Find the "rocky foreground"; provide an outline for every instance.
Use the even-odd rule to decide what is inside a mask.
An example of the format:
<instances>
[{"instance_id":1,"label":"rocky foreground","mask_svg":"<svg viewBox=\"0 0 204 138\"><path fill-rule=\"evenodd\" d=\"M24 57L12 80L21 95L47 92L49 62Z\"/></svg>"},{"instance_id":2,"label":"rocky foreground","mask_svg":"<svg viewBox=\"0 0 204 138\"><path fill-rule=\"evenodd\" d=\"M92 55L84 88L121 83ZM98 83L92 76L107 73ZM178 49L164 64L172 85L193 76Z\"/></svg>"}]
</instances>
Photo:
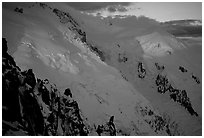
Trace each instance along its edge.
<instances>
[{"instance_id":1,"label":"rocky foreground","mask_svg":"<svg viewBox=\"0 0 204 138\"><path fill-rule=\"evenodd\" d=\"M53 136L58 135L88 135L89 131L85 126L79 109L78 104L75 100L72 99L72 91L68 88L65 90L64 95L61 95L56 86L47 80L43 80L37 79L31 69L22 72L20 68L16 64L12 57L7 53L7 44L6 39L3 38L3 53L2 64L3 68L2 77L3 88L2 93L3 106L2 115L3 115L2 128L3 128L2 133L4 135L49 135ZM100 135L105 132L110 135L116 135L116 132L114 124L114 116L112 116L108 122L107 120L107 124L100 126L96 129L96 134Z\"/></svg>"}]
</instances>

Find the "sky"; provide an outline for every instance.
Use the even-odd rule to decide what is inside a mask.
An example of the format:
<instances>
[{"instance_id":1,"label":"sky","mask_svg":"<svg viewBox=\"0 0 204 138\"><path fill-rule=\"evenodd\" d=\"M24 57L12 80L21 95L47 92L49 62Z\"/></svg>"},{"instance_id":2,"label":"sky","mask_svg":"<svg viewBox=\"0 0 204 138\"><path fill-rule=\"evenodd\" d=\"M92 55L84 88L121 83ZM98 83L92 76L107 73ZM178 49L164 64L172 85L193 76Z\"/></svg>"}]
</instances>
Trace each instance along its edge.
<instances>
[{"instance_id":1,"label":"sky","mask_svg":"<svg viewBox=\"0 0 204 138\"><path fill-rule=\"evenodd\" d=\"M90 3L69 3L67 4L71 6L78 10L88 13L92 15L99 15L104 17L118 15L129 15L142 16L142 15L156 20L161 22L173 20L194 19L198 19L202 20L202 3L200 2L140 2L130 3L126 2L122 3L122 2L118 3L114 2L108 3L96 2L92 3L88 2ZM116 6L116 5L120 5L121 6Z\"/></svg>"},{"instance_id":2,"label":"sky","mask_svg":"<svg viewBox=\"0 0 204 138\"><path fill-rule=\"evenodd\" d=\"M67 4L72 7L73 7L78 10L83 11L89 11L98 10L107 6L113 5L117 5L120 4L124 6L130 5L132 3L126 2L68 2Z\"/></svg>"}]
</instances>

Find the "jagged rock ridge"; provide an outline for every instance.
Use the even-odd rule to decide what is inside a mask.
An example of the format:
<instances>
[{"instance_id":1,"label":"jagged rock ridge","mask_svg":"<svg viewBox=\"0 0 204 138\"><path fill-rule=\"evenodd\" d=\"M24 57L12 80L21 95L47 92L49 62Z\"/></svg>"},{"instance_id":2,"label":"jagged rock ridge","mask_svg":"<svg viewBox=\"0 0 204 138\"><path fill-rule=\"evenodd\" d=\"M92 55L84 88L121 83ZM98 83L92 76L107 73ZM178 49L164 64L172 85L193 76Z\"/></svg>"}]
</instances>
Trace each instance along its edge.
<instances>
[{"instance_id":1,"label":"jagged rock ridge","mask_svg":"<svg viewBox=\"0 0 204 138\"><path fill-rule=\"evenodd\" d=\"M68 87L65 91L64 95L60 95L60 93L55 85L50 83L47 79L45 80L36 79L34 73L33 75L32 69L22 72L13 59L7 52L7 42L3 37L3 71L2 75L3 79L3 90L2 96L3 102L2 104L3 108L2 112L3 118L3 135L66 135L88 135L89 132L85 126L77 103L72 97L71 92Z\"/></svg>"}]
</instances>

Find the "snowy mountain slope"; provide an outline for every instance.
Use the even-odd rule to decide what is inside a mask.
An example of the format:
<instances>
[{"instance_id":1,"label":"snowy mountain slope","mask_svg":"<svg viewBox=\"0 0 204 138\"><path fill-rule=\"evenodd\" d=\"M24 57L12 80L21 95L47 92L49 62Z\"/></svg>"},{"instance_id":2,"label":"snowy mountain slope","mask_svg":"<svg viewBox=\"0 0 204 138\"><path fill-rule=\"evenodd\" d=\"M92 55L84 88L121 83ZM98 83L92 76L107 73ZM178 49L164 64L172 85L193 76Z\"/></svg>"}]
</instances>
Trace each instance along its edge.
<instances>
[{"instance_id":1,"label":"snowy mountain slope","mask_svg":"<svg viewBox=\"0 0 204 138\"><path fill-rule=\"evenodd\" d=\"M110 65L116 67L121 73L124 78L133 84L135 88L140 89L143 95L150 100L152 104L164 113L172 114L173 112L172 118L173 118L182 125L183 130L185 130L185 135L198 135L201 131L200 117L195 117L188 111L191 107L197 111L197 113L201 114L201 76L202 72L200 69L201 66L199 61L201 60L200 53L193 53L194 49L192 46L191 50L184 45L182 41L164 32L161 28L157 26L153 23L150 25L150 23L146 26L151 26L153 29L146 28L142 24L138 27L129 25L135 22L120 22L120 19L117 18L119 26L131 30L126 33L125 31L118 34L124 37L117 37L121 39L114 40L114 38L117 34L109 39L106 38L105 41L101 42L100 36L102 40L103 38L101 34L97 36L95 33L92 37L89 33L89 40L94 41L97 47L103 51L107 55L106 62ZM149 43L162 41L166 45L161 45L161 47L166 46L174 49L173 55L168 56L162 56L162 58L156 57L155 56L151 59L145 57L150 57L143 54L145 52L140 45L138 41L133 42L135 36L142 38L143 35L155 34L154 32L158 32L157 35L153 35L153 39L149 39ZM178 102L173 100L170 96L172 96L172 93L168 94L167 93L163 94L158 93L158 89L164 88L160 86L158 88L155 83L157 76L161 73L163 66L165 71L164 76L167 75L168 79L171 83L172 87L174 84L176 89L176 94L179 90L178 98L182 91L182 90L186 90L183 96L187 95L190 100L192 104L189 109L185 109L186 105L181 104L182 101ZM183 67L188 69L188 73L183 73L179 67ZM111 22L113 27L117 22L115 24ZM194 126L193 129L188 126ZM168 93L168 85L166 88Z\"/></svg>"},{"instance_id":2,"label":"snowy mountain slope","mask_svg":"<svg viewBox=\"0 0 204 138\"><path fill-rule=\"evenodd\" d=\"M86 66L87 70L85 70L81 67L84 72L77 76L78 72L77 67L72 64L69 60L69 53L74 54L76 48L84 46L82 42L76 42L80 39L76 39L72 38L72 35L66 34L71 32L62 33L64 37L65 41L71 52L65 54L61 52L67 52L63 48L58 45L53 45L53 42L50 42L48 32L44 27L39 26L39 20L35 23L32 16L32 21L28 20L28 27L25 27L25 36L21 40L21 42L17 50L13 55L17 64L29 66L27 63L33 63L30 51L33 51L39 62L45 63L43 64L49 68L59 69L60 74L66 76L66 80L73 79L71 80L77 84L88 86L90 90L85 91L82 89L77 89L78 86L73 87L76 88L75 92L79 91L81 93L73 93L74 97L79 100L79 104L80 108L84 115L84 116L88 118L88 122L93 129L94 124L104 123L107 119L107 115L114 115L119 122L118 128L121 126L126 128L131 126L131 124L137 126L137 120L141 123L143 122L144 125L139 125L137 129L139 134L143 133L151 135L155 135L156 134L144 120L140 113L134 112L136 106L143 108L145 108L140 105L142 102L145 106L149 104L139 93L133 96L133 91L136 89L129 90L127 89L131 89L131 85L128 84L122 80L114 78L115 74L119 76L115 70L112 70L116 73L111 75L107 74L108 72L105 70L110 70L109 67L97 62L94 58L93 63L89 62L94 66ZM98 94L105 94L103 88L107 88L108 95L112 95L108 98L113 98L112 100L106 99L109 102L108 107L104 108L101 99L104 99ZM88 95L87 98L89 99L84 99L84 97L87 92L95 97ZM92 110L87 110L89 106L83 106L90 104ZM121 107L120 113L118 107L120 104L125 107ZM134 132L125 132L130 134L135 136ZM128 114L121 118L121 114ZM81 54L88 54L87 52L83 53L83 49ZM133 123L130 119L135 118ZM85 62L82 58L80 62ZM95 109L100 109L98 113ZM59 73L55 70L55 74ZM24 60L29 60L25 63ZM97 84L92 83L97 81ZM151 107L146 109L151 110ZM114 86L121 86L118 88ZM161 131L164 135L166 133ZM64 31L66 29L59 29L62 30ZM67 42L67 36L69 40ZM50 73L49 76L53 76ZM71 73L71 76L67 75ZM122 103L118 103L119 100ZM36 71L34 67L34 72ZM126 120L128 122L123 122ZM40 66L41 69L43 66ZM88 57L92 58L92 56ZM58 78L62 79L61 77ZM116 84L112 83L115 82ZM101 107L100 102L102 105ZM36 11L35 14L36 17Z\"/></svg>"},{"instance_id":3,"label":"snowy mountain slope","mask_svg":"<svg viewBox=\"0 0 204 138\"><path fill-rule=\"evenodd\" d=\"M182 91L186 86L175 73L180 64L185 65L190 71L192 65L186 61L181 57L178 58L176 53L181 46L175 38L169 37L169 35L157 33L148 34L153 31L148 32L143 28L142 34L147 34L148 37L138 36L137 32L137 28L133 30L124 24L110 26L100 20L87 15L85 17L78 12L61 4L51 4L46 5L37 3L28 8L27 4L23 9L23 13L14 12L13 9L5 8L3 14L3 28L8 28L3 31L3 37L8 38L8 42L9 48L15 45L13 56L18 66L23 70L32 68L38 78L48 79L56 84L61 91L64 91L67 87L71 88L74 99L78 102L79 108L85 119L86 125L89 129L91 135L95 135L99 134L99 125L105 124L113 115L117 135L200 135L201 125L200 127L201 111L198 100L200 97L201 84L194 84L198 94L195 97L190 91L194 90L187 89L187 96L184 96L186 92ZM157 58L153 56L150 60L143 55L147 53L144 49L144 45L140 42L143 38L148 41L157 42L162 42L161 47L165 46L175 50L174 54L169 56L173 59L170 63L167 57ZM155 83L158 74L162 75L161 80L166 74L173 88L164 94L157 92L157 86ZM17 34L10 33L17 28L10 24L15 24L15 26L23 26L19 29ZM163 83L159 84L158 87L163 87ZM136 41L136 36L142 39ZM176 100L169 97L176 96ZM192 79L188 78L191 85ZM17 35L20 39L14 39ZM161 66L166 63L164 69ZM159 62L159 64L152 64L155 62ZM174 64L174 60L179 61ZM179 93L174 94L174 90ZM20 18L13 18L16 16Z\"/></svg>"}]
</instances>

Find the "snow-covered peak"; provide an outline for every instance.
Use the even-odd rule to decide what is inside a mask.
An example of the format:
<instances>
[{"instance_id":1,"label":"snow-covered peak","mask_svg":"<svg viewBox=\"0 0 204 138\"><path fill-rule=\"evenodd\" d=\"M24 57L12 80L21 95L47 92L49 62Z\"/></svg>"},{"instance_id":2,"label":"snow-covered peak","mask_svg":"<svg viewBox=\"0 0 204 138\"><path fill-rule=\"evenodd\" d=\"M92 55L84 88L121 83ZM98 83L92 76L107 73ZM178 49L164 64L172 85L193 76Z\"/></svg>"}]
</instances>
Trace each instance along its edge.
<instances>
[{"instance_id":1,"label":"snow-covered peak","mask_svg":"<svg viewBox=\"0 0 204 138\"><path fill-rule=\"evenodd\" d=\"M162 34L158 32L154 32L152 33L147 35L136 37L135 39L139 41L142 47L145 54L146 55L151 56L155 57L154 56L158 57L167 55L171 55L174 51L174 50L178 49L185 48L185 46L175 38L173 36L165 34Z\"/></svg>"}]
</instances>

